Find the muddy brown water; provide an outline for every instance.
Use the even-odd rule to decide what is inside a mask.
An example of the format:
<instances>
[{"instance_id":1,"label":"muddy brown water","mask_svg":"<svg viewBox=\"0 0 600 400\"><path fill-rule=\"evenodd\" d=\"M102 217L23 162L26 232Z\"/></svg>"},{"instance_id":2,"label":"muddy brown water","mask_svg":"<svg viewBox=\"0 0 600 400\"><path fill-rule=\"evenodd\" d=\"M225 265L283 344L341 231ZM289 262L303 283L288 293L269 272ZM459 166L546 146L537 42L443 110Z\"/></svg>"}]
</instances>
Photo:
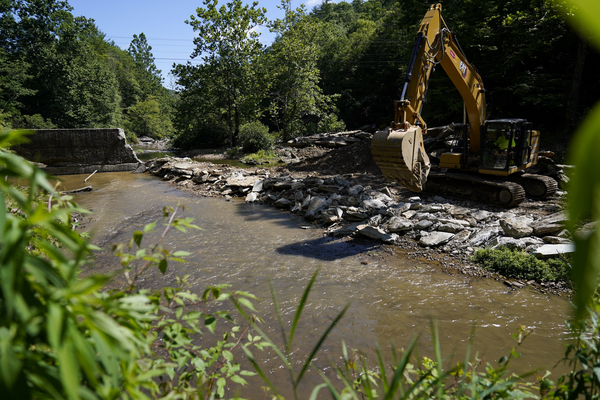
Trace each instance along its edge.
<instances>
[{"instance_id":1,"label":"muddy brown water","mask_svg":"<svg viewBox=\"0 0 600 400\"><path fill-rule=\"evenodd\" d=\"M462 362L474 320L476 325L473 353L494 364L516 344L511 334L517 333L520 325L535 330L519 349L523 356L514 363L514 372L521 373L532 368L551 369L555 381L565 367L552 368L563 355L569 336L564 322L571 308L567 299L526 289L514 291L497 281L486 279L477 280L445 274L437 266L401 257L371 257L365 266L360 260L366 252L382 252L379 244L337 240L323 236L320 230L294 215L262 205L192 196L150 175L125 173L96 174L88 182L95 190L75 196L78 203L94 212L91 223L85 224L84 229L92 232L94 242L106 247L113 243L128 241L133 231L161 218L162 207L183 204L188 208L179 215L193 218L203 230L169 235L165 243L170 249L186 250L192 253L185 264L172 265L165 276L153 270L140 281L141 286L155 288L174 284L176 275L188 275L193 290L201 293L206 284L231 284L234 289L248 291L264 300L257 305L258 313L265 318L264 329L279 338L268 283L272 279L286 323L292 323L295 308L309 279L318 267L320 272L303 315L296 338L295 359L299 362L339 311L350 301L351 305L346 315L332 332L315 363L327 370L331 359L339 360L342 339L349 347L372 352L379 343L388 354L391 342L403 348L415 335L419 335L419 355L433 355L429 326L432 317L438 320L443 355L457 355L447 363ZM61 177L65 190L83 187L86 174ZM276 380L287 378L269 351L262 354ZM321 382L316 374L307 379L303 397L307 397L311 387ZM115 268L110 262L100 257L99 271ZM258 395L245 397L263 398Z\"/></svg>"}]
</instances>

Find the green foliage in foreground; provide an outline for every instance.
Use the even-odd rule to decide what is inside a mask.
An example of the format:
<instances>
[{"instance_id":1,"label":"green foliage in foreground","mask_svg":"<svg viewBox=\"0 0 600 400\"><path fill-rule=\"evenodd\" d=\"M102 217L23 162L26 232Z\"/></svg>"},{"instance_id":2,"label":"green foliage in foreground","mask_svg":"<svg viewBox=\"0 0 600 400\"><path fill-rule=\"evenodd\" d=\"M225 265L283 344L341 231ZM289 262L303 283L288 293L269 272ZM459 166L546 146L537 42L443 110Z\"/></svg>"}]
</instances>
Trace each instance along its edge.
<instances>
[{"instance_id":1,"label":"green foliage in foreground","mask_svg":"<svg viewBox=\"0 0 600 400\"><path fill-rule=\"evenodd\" d=\"M556 282L561 281L568 281L571 267L565 258L556 258L545 260L538 259L534 256L522 251L515 251L505 248L495 249L488 248L477 250L472 258L481 264L485 269L507 277L526 280L534 280L538 283L552 281Z\"/></svg>"},{"instance_id":2,"label":"green foliage in foreground","mask_svg":"<svg viewBox=\"0 0 600 400\"><path fill-rule=\"evenodd\" d=\"M201 296L179 288L167 288L154 293L136 288L137 279L151 267L165 273L170 261L181 261L187 252L171 252L161 245L171 227L183 232L196 228L188 218L176 218L177 210L165 210L165 226L159 239L150 247L143 246L144 239L158 224L152 223L135 232L129 243L116 245L113 250L121 261L128 288L108 292L106 285L110 277L101 275L80 275L95 248L71 228L70 212L85 212L71 203L69 197L58 195L43 172L12 153L0 150L0 176L27 180L31 186L25 191L17 189L6 180L0 178L0 391L4 399L50 398L67 399L167 398L172 399L233 398L236 385L247 385L244 376L258 375L265 381L268 394L281 400L282 388L276 386L250 350L270 347L287 370L294 398L298 399L298 388L309 370L316 370L325 382L314 387L310 399L316 399L324 389L335 399L432 399L539 398L552 399L597 398L600 394L600 298L596 295L587 319L569 324L578 340L567 348L564 360L571 370L554 384L546 374L527 380L533 373L517 376L509 371L510 362L519 356L518 347L529 332L523 329L515 336L517 347L497 362L486 363L471 355L470 344L462 363L449 367L443 359L435 320L430 323L434 357L417 357L415 337L403 351L393 348L389 356L378 349L374 363L358 350L350 354L344 344L342 360L323 370L312 363L316 355L349 306L342 308L305 356L299 354L292 343L317 274L313 275L299 302L290 326L286 327L273 286L271 292L281 334L280 342L270 338L258 325L251 300L256 297L244 292L227 292L225 285L208 287ZM227 311L207 312L208 303L229 300L247 322L244 332ZM18 132L0 132L0 147L23 140ZM224 333L213 340L196 341L204 333L215 332L217 319L223 322ZM235 349L242 349L256 372L242 370Z\"/></svg>"},{"instance_id":3,"label":"green foliage in foreground","mask_svg":"<svg viewBox=\"0 0 600 400\"><path fill-rule=\"evenodd\" d=\"M591 219L598 221L600 217L600 170L597 166L597 151L600 147L600 103L597 103L581 125L571 143L569 151L568 162L576 166L575 172L571 173L568 191L568 228L572 233L584 221ZM578 318L582 316L593 295L598 287L598 276L600 272L600 233L597 228L594 233L584 238L574 234L574 239L576 250L573 265L573 283L577 287L576 300ZM573 7L575 28L586 33L584 37L590 40L599 51L600 47L600 4L594 0L573 0L568 3Z\"/></svg>"},{"instance_id":4,"label":"green foliage in foreground","mask_svg":"<svg viewBox=\"0 0 600 400\"><path fill-rule=\"evenodd\" d=\"M155 229L156 223L149 224L141 231L136 231L129 244L114 247L130 285L126 290L107 291L106 286L111 276L79 274L92 259L91 252L96 249L71 228L70 213L86 211L73 206L68 196L59 196L42 171L12 153L0 150L0 176L29 181L30 186L24 191L15 188L6 179L0 179L0 391L3 399L51 398L56 399L177 398L224 397L228 382L247 384L242 376L255 374L244 370L233 359L233 349L242 346L262 347L260 337L238 336L241 328L234 324L211 344L197 345L193 340L206 331L214 332L217 319L233 323L232 319L226 311L206 312L207 302L236 298L236 303L252 309L251 295L242 292L225 293L222 286L209 287L201 296L180 288L167 288L155 293L135 288L136 281L149 267L156 267L165 274L169 261L180 261L185 252L171 253L160 244L170 228L185 231L194 227L189 219L175 219L176 210L165 211L167 219L162 235L156 244L148 248L142 246L144 236ZM6 130L0 134L0 149L21 140L20 133Z\"/></svg>"}]
</instances>

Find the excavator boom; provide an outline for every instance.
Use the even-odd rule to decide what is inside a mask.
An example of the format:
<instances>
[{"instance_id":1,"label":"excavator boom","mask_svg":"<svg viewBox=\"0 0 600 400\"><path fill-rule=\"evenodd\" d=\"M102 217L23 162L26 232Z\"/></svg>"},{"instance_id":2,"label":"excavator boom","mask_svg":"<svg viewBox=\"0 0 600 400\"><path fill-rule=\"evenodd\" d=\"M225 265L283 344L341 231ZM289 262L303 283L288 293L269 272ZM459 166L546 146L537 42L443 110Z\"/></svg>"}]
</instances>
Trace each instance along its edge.
<instances>
[{"instance_id":1,"label":"excavator boom","mask_svg":"<svg viewBox=\"0 0 600 400\"><path fill-rule=\"evenodd\" d=\"M468 62L465 56L445 22L441 13L441 4L431 6L420 24L407 70L400 100L394 102L395 118L390 129L376 133L373 139L371 150L376 162L386 177L394 180L414 191L419 192L423 190L431 165L423 145L422 138L427 132L427 125L420 114L426 98L430 75L438 64L442 66L458 90L464 100L470 125L470 135L471 151L479 151L480 129L485 120L485 100L483 84L480 76Z\"/></svg>"},{"instance_id":2,"label":"excavator boom","mask_svg":"<svg viewBox=\"0 0 600 400\"><path fill-rule=\"evenodd\" d=\"M420 24L407 70L400 99L394 102L395 117L389 128L374 134L371 147L372 156L386 177L417 193L425 190L460 195L506 206L518 205L526 195L537 198L545 197L557 191L556 182L550 178L524 173L525 169L536 164L539 145L539 132L532 129L530 123L523 119L486 120L485 90L480 76L468 61L455 36L448 27L441 14L442 6L438 4L430 7ZM468 132L463 130L462 145L455 145L438 152L436 156L437 170L430 174L433 166L423 144L423 135L427 134L427 125L421 114L432 72L437 65L441 65L463 99L466 117L468 121Z\"/></svg>"}]
</instances>

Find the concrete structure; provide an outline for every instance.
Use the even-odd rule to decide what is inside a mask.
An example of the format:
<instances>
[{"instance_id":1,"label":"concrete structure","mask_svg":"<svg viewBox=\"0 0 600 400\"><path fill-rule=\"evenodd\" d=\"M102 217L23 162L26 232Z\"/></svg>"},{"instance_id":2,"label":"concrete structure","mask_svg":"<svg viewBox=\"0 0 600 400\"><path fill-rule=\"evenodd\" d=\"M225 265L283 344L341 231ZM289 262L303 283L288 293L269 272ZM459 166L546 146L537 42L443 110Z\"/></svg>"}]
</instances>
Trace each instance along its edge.
<instances>
[{"instance_id":1,"label":"concrete structure","mask_svg":"<svg viewBox=\"0 0 600 400\"><path fill-rule=\"evenodd\" d=\"M53 175L80 174L97 172L107 172L130 171L135 170L141 162L129 144L127 144L123 130L118 128L112 129L55 129L33 130L33 134L27 136L32 142L12 147L18 154L30 161L44 164L46 172Z\"/></svg>"}]
</instances>

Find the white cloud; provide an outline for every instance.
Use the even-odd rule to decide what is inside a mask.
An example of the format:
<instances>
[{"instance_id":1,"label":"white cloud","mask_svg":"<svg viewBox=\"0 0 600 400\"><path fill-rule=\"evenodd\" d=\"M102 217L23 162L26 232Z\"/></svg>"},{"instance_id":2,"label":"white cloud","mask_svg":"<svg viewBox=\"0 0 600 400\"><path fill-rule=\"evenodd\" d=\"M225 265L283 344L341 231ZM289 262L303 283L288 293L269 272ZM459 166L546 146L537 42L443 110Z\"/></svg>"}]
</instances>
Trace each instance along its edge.
<instances>
[{"instance_id":1,"label":"white cloud","mask_svg":"<svg viewBox=\"0 0 600 400\"><path fill-rule=\"evenodd\" d=\"M312 7L316 6L322 3L324 1L322 0L309 0L305 2L306 5L309 10L313 8Z\"/></svg>"}]
</instances>

